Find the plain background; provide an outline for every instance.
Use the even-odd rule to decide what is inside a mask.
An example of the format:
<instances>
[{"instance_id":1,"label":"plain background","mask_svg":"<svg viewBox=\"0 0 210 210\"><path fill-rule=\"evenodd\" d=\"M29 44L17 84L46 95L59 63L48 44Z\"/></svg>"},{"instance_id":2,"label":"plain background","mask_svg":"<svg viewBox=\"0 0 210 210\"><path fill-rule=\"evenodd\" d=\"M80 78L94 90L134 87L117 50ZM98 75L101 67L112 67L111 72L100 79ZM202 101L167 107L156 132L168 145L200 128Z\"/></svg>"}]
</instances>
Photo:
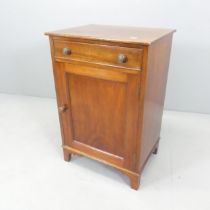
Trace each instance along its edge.
<instances>
[{"instance_id":1,"label":"plain background","mask_svg":"<svg viewBox=\"0 0 210 210\"><path fill-rule=\"evenodd\" d=\"M1 1L0 13L0 92L46 97L55 97L48 39L43 33L47 31L80 25L89 24L101 24L135 26L162 27L175 28L177 31L174 36L166 98L165 108L172 110L190 111L204 113L210 113L210 23L209 0L173 0L169 1L163 0L108 0L104 1L90 0L64 1L66 0L33 0L29 1L23 0L13 0Z\"/></svg>"}]
</instances>

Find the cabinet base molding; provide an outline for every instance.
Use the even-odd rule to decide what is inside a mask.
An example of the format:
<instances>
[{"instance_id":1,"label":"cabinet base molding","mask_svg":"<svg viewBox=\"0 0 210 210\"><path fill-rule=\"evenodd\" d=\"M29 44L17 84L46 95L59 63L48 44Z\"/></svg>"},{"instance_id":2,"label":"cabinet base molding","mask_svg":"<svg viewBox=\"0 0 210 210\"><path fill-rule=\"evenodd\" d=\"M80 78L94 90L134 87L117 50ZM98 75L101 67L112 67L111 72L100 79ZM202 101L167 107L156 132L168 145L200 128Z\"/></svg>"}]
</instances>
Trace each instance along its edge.
<instances>
[{"instance_id":1,"label":"cabinet base molding","mask_svg":"<svg viewBox=\"0 0 210 210\"><path fill-rule=\"evenodd\" d=\"M130 181L130 184L131 188L137 190L139 188L140 182L140 174L129 170L127 169L111 163L102 159L96 157L81 151L74 148L68 147L70 146L63 145L64 160L66 161L70 161L71 159L71 155L74 154L87 157L91 159L93 159L100 162L110 166L116 169L120 172L128 177Z\"/></svg>"}]
</instances>

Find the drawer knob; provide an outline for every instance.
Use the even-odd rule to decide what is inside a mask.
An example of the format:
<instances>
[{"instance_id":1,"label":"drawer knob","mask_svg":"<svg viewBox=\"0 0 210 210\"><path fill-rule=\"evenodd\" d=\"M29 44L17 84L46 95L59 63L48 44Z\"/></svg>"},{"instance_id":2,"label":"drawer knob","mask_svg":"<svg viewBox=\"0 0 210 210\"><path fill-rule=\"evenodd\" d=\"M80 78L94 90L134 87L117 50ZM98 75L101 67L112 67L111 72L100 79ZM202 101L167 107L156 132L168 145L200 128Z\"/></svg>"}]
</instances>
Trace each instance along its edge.
<instances>
[{"instance_id":1,"label":"drawer knob","mask_svg":"<svg viewBox=\"0 0 210 210\"><path fill-rule=\"evenodd\" d=\"M66 105L62 105L64 106L59 106L58 109L59 113L65 112L67 109Z\"/></svg>"},{"instance_id":2,"label":"drawer knob","mask_svg":"<svg viewBox=\"0 0 210 210\"><path fill-rule=\"evenodd\" d=\"M127 60L127 56L123 54L119 54L117 58L117 61L120 63L125 63Z\"/></svg>"},{"instance_id":3,"label":"drawer knob","mask_svg":"<svg viewBox=\"0 0 210 210\"><path fill-rule=\"evenodd\" d=\"M63 54L66 55L70 55L71 53L71 49L69 48L63 48Z\"/></svg>"}]
</instances>

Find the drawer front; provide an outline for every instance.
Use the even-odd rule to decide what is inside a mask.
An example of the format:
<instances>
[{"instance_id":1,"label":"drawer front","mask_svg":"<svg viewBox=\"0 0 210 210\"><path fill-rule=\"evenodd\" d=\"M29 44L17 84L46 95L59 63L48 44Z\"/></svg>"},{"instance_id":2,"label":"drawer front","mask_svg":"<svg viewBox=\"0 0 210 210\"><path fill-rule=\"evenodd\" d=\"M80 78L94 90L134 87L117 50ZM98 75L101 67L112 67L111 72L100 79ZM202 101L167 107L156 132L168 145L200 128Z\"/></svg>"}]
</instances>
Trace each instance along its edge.
<instances>
[{"instance_id":1,"label":"drawer front","mask_svg":"<svg viewBox=\"0 0 210 210\"><path fill-rule=\"evenodd\" d=\"M66 61L79 61L91 63L108 65L113 66L124 68L132 69L136 70L140 70L141 68L143 53L143 49L131 48L115 46L103 45L92 44L84 43L71 42L67 41L54 40L54 53L55 59L63 59Z\"/></svg>"}]
</instances>

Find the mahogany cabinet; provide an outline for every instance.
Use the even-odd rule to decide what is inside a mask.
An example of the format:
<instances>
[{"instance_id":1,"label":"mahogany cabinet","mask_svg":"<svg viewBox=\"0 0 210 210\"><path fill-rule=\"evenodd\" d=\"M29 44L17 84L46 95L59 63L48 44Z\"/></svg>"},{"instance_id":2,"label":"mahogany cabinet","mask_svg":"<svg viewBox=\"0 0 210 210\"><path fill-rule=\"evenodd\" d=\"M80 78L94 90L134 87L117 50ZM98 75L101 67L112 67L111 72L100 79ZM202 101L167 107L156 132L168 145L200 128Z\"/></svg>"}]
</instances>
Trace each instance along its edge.
<instances>
[{"instance_id":1,"label":"mahogany cabinet","mask_svg":"<svg viewBox=\"0 0 210 210\"><path fill-rule=\"evenodd\" d=\"M129 27L90 25L46 33L49 36L55 83L59 116L62 136L62 143L65 161L69 161L72 154L76 154L83 155L109 165L117 169L129 177L132 188L138 189L142 171L148 159L152 153L157 153L166 86L167 77L173 32L176 30L166 29L160 29Z\"/></svg>"}]
</instances>

